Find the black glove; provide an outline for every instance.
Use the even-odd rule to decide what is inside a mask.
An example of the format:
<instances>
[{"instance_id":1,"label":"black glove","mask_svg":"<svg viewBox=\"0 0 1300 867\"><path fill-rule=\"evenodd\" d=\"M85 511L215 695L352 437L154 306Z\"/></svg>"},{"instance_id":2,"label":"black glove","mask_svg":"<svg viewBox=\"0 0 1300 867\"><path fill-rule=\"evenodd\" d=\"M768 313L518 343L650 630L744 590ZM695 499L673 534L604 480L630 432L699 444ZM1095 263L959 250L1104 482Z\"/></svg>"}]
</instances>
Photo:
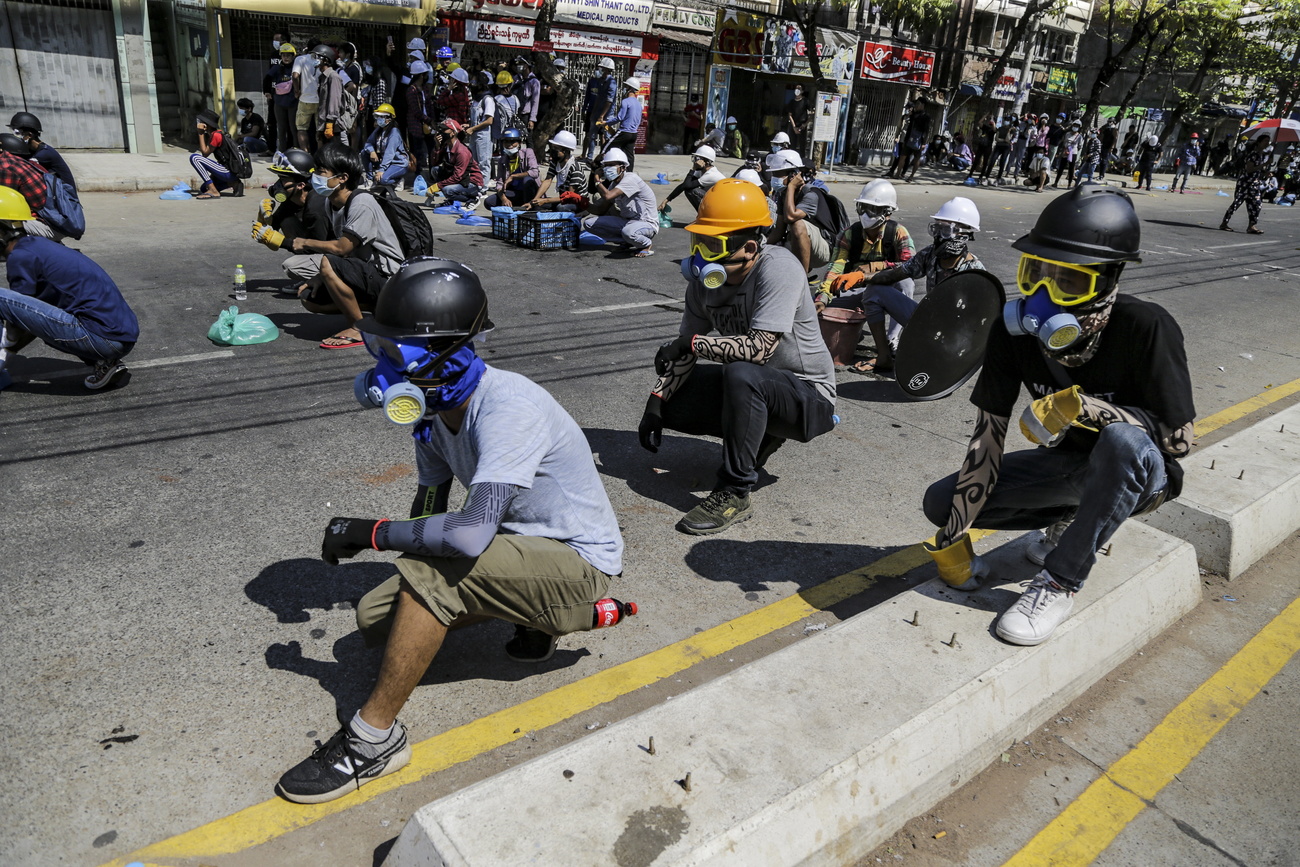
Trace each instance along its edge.
<instances>
[{"instance_id":1,"label":"black glove","mask_svg":"<svg viewBox=\"0 0 1300 867\"><path fill-rule=\"evenodd\" d=\"M639 441L643 448L656 454L661 443L663 426L662 419L662 399L658 396L652 394L649 398L641 421L638 428Z\"/></svg>"},{"instance_id":2,"label":"black glove","mask_svg":"<svg viewBox=\"0 0 1300 867\"><path fill-rule=\"evenodd\" d=\"M691 346L693 339L693 335L679 336L673 340L662 344L656 354L655 361L655 369L657 374L661 376L667 375L671 370L675 362L682 358L692 354Z\"/></svg>"},{"instance_id":3,"label":"black glove","mask_svg":"<svg viewBox=\"0 0 1300 867\"><path fill-rule=\"evenodd\" d=\"M325 529L322 545L321 556L324 561L337 566L340 558L350 559L363 550L373 549L372 540L375 528L379 521L356 518L335 517L330 520Z\"/></svg>"}]
</instances>

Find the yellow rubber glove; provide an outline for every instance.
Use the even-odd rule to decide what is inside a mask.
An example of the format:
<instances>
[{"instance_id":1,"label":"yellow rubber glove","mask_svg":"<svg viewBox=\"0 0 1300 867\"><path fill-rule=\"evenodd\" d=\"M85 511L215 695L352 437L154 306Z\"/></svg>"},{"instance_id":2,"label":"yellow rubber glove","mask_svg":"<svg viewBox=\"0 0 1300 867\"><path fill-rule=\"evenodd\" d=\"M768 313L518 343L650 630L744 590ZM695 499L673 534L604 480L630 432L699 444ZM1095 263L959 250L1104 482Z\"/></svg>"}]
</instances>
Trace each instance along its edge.
<instances>
[{"instance_id":1,"label":"yellow rubber glove","mask_svg":"<svg viewBox=\"0 0 1300 867\"><path fill-rule=\"evenodd\" d=\"M1081 388L1077 385L1033 401L1023 412L1020 421L1020 429L1028 440L1038 445L1054 446L1059 443L1070 426L1082 426L1077 423L1082 410Z\"/></svg>"},{"instance_id":2,"label":"yellow rubber glove","mask_svg":"<svg viewBox=\"0 0 1300 867\"><path fill-rule=\"evenodd\" d=\"M285 241L285 237L283 233L269 226L259 223L255 223L253 229L252 236L254 240L258 241L274 251L279 250Z\"/></svg>"},{"instance_id":3,"label":"yellow rubber glove","mask_svg":"<svg viewBox=\"0 0 1300 867\"><path fill-rule=\"evenodd\" d=\"M853 271L844 273L834 278L831 283L831 290L833 294L837 294L854 289L862 285L866 282L866 274L861 271Z\"/></svg>"},{"instance_id":4,"label":"yellow rubber glove","mask_svg":"<svg viewBox=\"0 0 1300 867\"><path fill-rule=\"evenodd\" d=\"M259 206L259 218L258 222L265 222L271 218L276 203L269 197L263 199Z\"/></svg>"},{"instance_id":5,"label":"yellow rubber glove","mask_svg":"<svg viewBox=\"0 0 1300 867\"><path fill-rule=\"evenodd\" d=\"M326 122L324 130L324 136L331 139L335 137L335 127L333 122Z\"/></svg>"},{"instance_id":6,"label":"yellow rubber glove","mask_svg":"<svg viewBox=\"0 0 1300 867\"><path fill-rule=\"evenodd\" d=\"M935 562L938 568L940 578L948 585L963 591L972 591L979 588L980 579L987 575L988 569L982 558L974 554L973 547L969 533L965 533L958 540L942 548L938 547L938 535L924 542L923 546Z\"/></svg>"},{"instance_id":7,"label":"yellow rubber glove","mask_svg":"<svg viewBox=\"0 0 1300 867\"><path fill-rule=\"evenodd\" d=\"M427 195L431 196L437 194L440 190L440 184L429 184L427 190Z\"/></svg>"}]
</instances>

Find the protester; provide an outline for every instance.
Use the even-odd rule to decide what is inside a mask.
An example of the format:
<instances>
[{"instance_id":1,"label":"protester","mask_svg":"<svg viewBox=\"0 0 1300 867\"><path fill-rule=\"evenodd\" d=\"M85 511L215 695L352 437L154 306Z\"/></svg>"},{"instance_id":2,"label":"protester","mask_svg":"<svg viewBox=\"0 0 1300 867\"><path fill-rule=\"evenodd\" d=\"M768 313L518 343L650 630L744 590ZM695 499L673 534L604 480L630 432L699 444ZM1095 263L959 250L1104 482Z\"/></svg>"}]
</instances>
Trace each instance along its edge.
<instances>
[{"instance_id":1,"label":"protester","mask_svg":"<svg viewBox=\"0 0 1300 867\"><path fill-rule=\"evenodd\" d=\"M1001 124L994 133L994 140L991 158L987 160L981 176L981 181L987 181L995 164L997 169L996 180L1002 181L1007 164L1018 137L1018 130L1011 115L1007 115L1003 119Z\"/></svg>"},{"instance_id":2,"label":"protester","mask_svg":"<svg viewBox=\"0 0 1300 867\"><path fill-rule=\"evenodd\" d=\"M905 123L902 128L898 142L898 152L891 167L884 177L902 179L906 174L908 180L914 180L916 172L919 167L923 151L930 136L932 119L927 110L929 101L922 96L916 98L911 107Z\"/></svg>"},{"instance_id":3,"label":"protester","mask_svg":"<svg viewBox=\"0 0 1300 867\"><path fill-rule=\"evenodd\" d=\"M705 115L705 105L699 93L691 93L686 105L683 110L683 119L684 123L682 145L682 153L692 150L694 141L699 138Z\"/></svg>"},{"instance_id":4,"label":"protester","mask_svg":"<svg viewBox=\"0 0 1300 867\"><path fill-rule=\"evenodd\" d=\"M1155 165L1160 155L1160 149L1159 138L1152 133L1142 144L1138 152L1137 169L1138 175L1136 185L1139 189L1144 183L1147 191L1151 191L1151 180Z\"/></svg>"},{"instance_id":5,"label":"protester","mask_svg":"<svg viewBox=\"0 0 1300 867\"><path fill-rule=\"evenodd\" d=\"M776 204L775 221L767 235L768 243L785 247L791 251L804 267L805 275L810 270L826 265L830 258L830 243L833 238L817 223L824 201L821 193L812 186L813 171L804 165L801 156L794 150L784 150L768 157L767 166L773 178L772 198Z\"/></svg>"},{"instance_id":6,"label":"protester","mask_svg":"<svg viewBox=\"0 0 1300 867\"><path fill-rule=\"evenodd\" d=\"M361 86L359 94L359 117L357 127L359 140L363 141L369 138L376 128L374 111L382 104L394 105L388 101L390 92L384 73L383 63L379 58L375 57L363 62ZM389 126L398 130L399 137L401 130L395 110Z\"/></svg>"},{"instance_id":7,"label":"protester","mask_svg":"<svg viewBox=\"0 0 1300 867\"><path fill-rule=\"evenodd\" d=\"M487 316L487 296L472 269L448 260L425 257L409 261L380 295L375 314L359 324L376 366L358 379L377 391L364 405L383 405L390 420L398 420L386 395L398 391L412 411L418 486L408 521L333 517L323 530L322 559L333 565L366 549L400 551L396 575L367 593L357 605L357 624L366 643L386 645L380 671L368 699L328 741L279 779L278 793L298 803L326 803L406 765L411 755L406 728L396 717L430 667L449 629L486 618L505 620L517 626L505 653L519 662L541 662L552 657L558 637L607 625L616 602L606 596L611 582L622 574L623 540L583 431L547 391L521 375L484 364L475 352L473 337L493 327ZM462 511L447 512L453 479L468 491Z\"/></svg>"},{"instance_id":8,"label":"protester","mask_svg":"<svg viewBox=\"0 0 1300 867\"><path fill-rule=\"evenodd\" d=\"M240 131L238 140L250 154L267 152L268 144L263 138L265 131L265 120L253 110L254 105L251 99L243 98L237 101Z\"/></svg>"},{"instance_id":9,"label":"protester","mask_svg":"<svg viewBox=\"0 0 1300 867\"><path fill-rule=\"evenodd\" d=\"M572 133L561 129L547 144L547 173L540 183L532 201L520 205L525 210L559 210L573 212L580 210L588 191L588 166L576 156L578 146L576 138Z\"/></svg>"},{"instance_id":10,"label":"protester","mask_svg":"<svg viewBox=\"0 0 1300 867\"><path fill-rule=\"evenodd\" d=\"M495 191L485 202L489 209L493 207L519 205L533 201L538 191L539 168L533 149L522 144L523 133L516 129L505 130L501 142L501 152L493 161L493 184Z\"/></svg>"},{"instance_id":11,"label":"protester","mask_svg":"<svg viewBox=\"0 0 1300 867\"><path fill-rule=\"evenodd\" d=\"M338 52L329 45L321 44L312 49L311 54L317 61L318 89L318 101L316 114L317 142L323 145L337 138L344 145L349 144L348 131L342 122L343 98L343 83L335 67L339 57Z\"/></svg>"},{"instance_id":12,"label":"protester","mask_svg":"<svg viewBox=\"0 0 1300 867\"><path fill-rule=\"evenodd\" d=\"M320 313L340 313L346 317L349 326L320 343L321 349L344 349L363 345L355 324L361 319L363 305L370 310L386 280L396 272L403 259L400 243L388 219L372 194L356 191L365 171L361 157L339 142L330 142L316 154L312 188L330 201L335 240L325 241L296 237L290 247L296 254L319 254L319 273L298 294L307 310Z\"/></svg>"},{"instance_id":13,"label":"protester","mask_svg":"<svg viewBox=\"0 0 1300 867\"><path fill-rule=\"evenodd\" d=\"M726 127L722 145L719 151L722 155L739 159L745 158L748 152L748 141L746 137L739 129L736 118L729 116L726 120Z\"/></svg>"},{"instance_id":14,"label":"protester","mask_svg":"<svg viewBox=\"0 0 1300 867\"><path fill-rule=\"evenodd\" d=\"M300 144L297 134L296 117L298 99L295 93L294 65L297 52L295 46L287 42L282 42L278 47L278 62L269 73L270 83L273 90L273 107L275 119L276 135L275 147L277 152L284 152Z\"/></svg>"},{"instance_id":15,"label":"protester","mask_svg":"<svg viewBox=\"0 0 1300 867\"><path fill-rule=\"evenodd\" d=\"M313 39L307 46L308 52L296 57L293 63L294 96L298 100L294 123L298 136L298 148L314 153L316 143L317 113L319 98L318 76L319 56L313 52L319 44Z\"/></svg>"},{"instance_id":16,"label":"protester","mask_svg":"<svg viewBox=\"0 0 1300 867\"><path fill-rule=\"evenodd\" d=\"M26 234L61 242L65 236L40 217L39 213L46 205L48 197L48 186L41 166L28 159L29 150L24 142L9 134L4 134L0 151L0 185L17 191L24 198L33 216L23 227ZM10 152L10 145L15 146L21 145L26 152L19 156Z\"/></svg>"},{"instance_id":17,"label":"protester","mask_svg":"<svg viewBox=\"0 0 1300 867\"><path fill-rule=\"evenodd\" d=\"M1012 171L1012 180L1016 181L1025 167L1026 155L1030 145L1030 136L1035 130L1037 119L1034 115L1027 113L1015 124L1016 135L1009 161Z\"/></svg>"},{"instance_id":18,"label":"protester","mask_svg":"<svg viewBox=\"0 0 1300 867\"><path fill-rule=\"evenodd\" d=\"M1093 175L1097 168L1101 158L1102 151L1100 138L1095 128L1089 127L1084 134L1083 142L1079 158L1079 170L1076 181L1080 184L1093 181Z\"/></svg>"},{"instance_id":19,"label":"protester","mask_svg":"<svg viewBox=\"0 0 1300 867\"><path fill-rule=\"evenodd\" d=\"M445 205L455 202L464 203L467 210L475 210L482 196L485 186L481 167L469 149L459 138L461 128L455 121L445 120L434 131L434 159L436 164L432 171L433 181L428 190L429 201L440 191L445 198Z\"/></svg>"},{"instance_id":20,"label":"protester","mask_svg":"<svg viewBox=\"0 0 1300 867\"><path fill-rule=\"evenodd\" d=\"M968 177L988 177L993 155L994 140L997 130L991 116L985 115L980 121L976 128L974 137L975 141L974 154L969 170Z\"/></svg>"},{"instance_id":21,"label":"protester","mask_svg":"<svg viewBox=\"0 0 1300 867\"><path fill-rule=\"evenodd\" d=\"M715 149L715 151L721 150L725 133L712 122L705 123L705 131L703 137L693 143L691 147L709 146Z\"/></svg>"},{"instance_id":22,"label":"protester","mask_svg":"<svg viewBox=\"0 0 1300 867\"><path fill-rule=\"evenodd\" d=\"M630 169L634 168L637 133L642 122L642 105L637 95L641 86L639 79L630 77L624 81L622 86L625 96L618 105L617 112L612 119L602 125L610 135L606 150L619 149L628 155Z\"/></svg>"},{"instance_id":23,"label":"protester","mask_svg":"<svg viewBox=\"0 0 1300 867\"><path fill-rule=\"evenodd\" d=\"M490 73L480 72L471 77L471 88L473 95L470 114L470 125L464 129L468 144L475 161L481 166L490 166L493 148L492 133L497 103L492 93L493 85Z\"/></svg>"},{"instance_id":24,"label":"protester","mask_svg":"<svg viewBox=\"0 0 1300 867\"><path fill-rule=\"evenodd\" d=\"M954 138L954 143L947 159L949 168L959 171L966 171L972 169L974 157L971 150L962 132L957 132Z\"/></svg>"},{"instance_id":25,"label":"protester","mask_svg":"<svg viewBox=\"0 0 1300 867\"><path fill-rule=\"evenodd\" d=\"M518 130L519 124L520 101L512 92L514 83L513 75L504 70L497 73L496 80L496 94L494 98L494 109L491 127L492 154L499 151L503 137L508 129ZM488 162L480 163L490 167L490 153Z\"/></svg>"},{"instance_id":26,"label":"protester","mask_svg":"<svg viewBox=\"0 0 1300 867\"><path fill-rule=\"evenodd\" d=\"M1118 293L1119 279L1126 262L1138 262L1141 224L1126 193L1091 183L1071 190L1049 203L1030 232L1012 245L1023 253L1016 281L1020 294L994 323L971 400L978 410L974 431L962 470L932 485L924 496L924 513L941 530L926 544L945 582L961 590L975 590L989 567L972 552L969 528L1023 530L1047 527L1045 538L1029 546L1027 557L1042 568L997 623L996 635L1015 645L1035 645L1047 640L1065 618L1102 549L1127 517L1148 512L1180 494L1183 473L1176 460L1189 452L1195 413L1182 335L1174 319L1157 304ZM1037 448L1004 455L1006 432L1022 384L1032 400L1020 418L1020 430Z\"/></svg>"},{"instance_id":27,"label":"protester","mask_svg":"<svg viewBox=\"0 0 1300 867\"><path fill-rule=\"evenodd\" d=\"M1189 175L1195 172L1200 156L1200 146L1199 135L1193 131L1181 150L1179 156L1179 164L1170 190L1177 189L1180 194L1184 193ZM1179 188L1179 178L1183 179L1182 184Z\"/></svg>"},{"instance_id":28,"label":"protester","mask_svg":"<svg viewBox=\"0 0 1300 867\"><path fill-rule=\"evenodd\" d=\"M94 369L82 382L90 390L104 389L128 371L122 359L132 350L140 334L137 318L108 274L87 256L44 237L34 236L27 230L39 224L24 194L8 186L0 186L0 259L5 260L8 289L0 288L0 390L10 384L7 361L37 337L56 351L75 356Z\"/></svg>"},{"instance_id":29,"label":"protester","mask_svg":"<svg viewBox=\"0 0 1300 867\"><path fill-rule=\"evenodd\" d=\"M1098 179L1104 179L1110 160L1114 158L1116 144L1118 137L1118 128L1114 118L1108 118L1099 133L1099 137L1101 149L1101 154L1098 166L1099 171L1097 175Z\"/></svg>"},{"instance_id":30,"label":"protester","mask_svg":"<svg viewBox=\"0 0 1300 867\"><path fill-rule=\"evenodd\" d=\"M525 124L528 131L533 130L538 118L541 93L541 81L533 70L532 60L521 54L514 59L517 96L520 106L520 122Z\"/></svg>"},{"instance_id":31,"label":"protester","mask_svg":"<svg viewBox=\"0 0 1300 867\"><path fill-rule=\"evenodd\" d=\"M375 128L362 147L362 153L369 161L370 179L379 184L393 185L402 180L408 169L408 154L400 133L396 126L396 113L393 106L385 103L377 106L373 112Z\"/></svg>"},{"instance_id":32,"label":"protester","mask_svg":"<svg viewBox=\"0 0 1300 867\"><path fill-rule=\"evenodd\" d=\"M805 93L805 88L801 85L796 85L793 90L794 97L787 106L784 131L789 137L788 142L791 149L797 152L802 156L807 150L807 134L812 115L812 107Z\"/></svg>"},{"instance_id":33,"label":"protester","mask_svg":"<svg viewBox=\"0 0 1300 867\"><path fill-rule=\"evenodd\" d=\"M643 179L628 169L629 159L620 149L608 149L602 157L601 173L596 181L593 199L590 204L587 216L581 220L582 229L610 241L621 241L635 250L634 258L644 258L654 255L652 244L659 227L654 193Z\"/></svg>"},{"instance_id":34,"label":"protester","mask_svg":"<svg viewBox=\"0 0 1300 867\"><path fill-rule=\"evenodd\" d=\"M618 87L613 73L614 69L613 59L603 56L597 66L596 73L588 80L581 109L586 133L584 147L586 159L593 159L600 150L599 132L603 123L616 106Z\"/></svg>"},{"instance_id":35,"label":"protester","mask_svg":"<svg viewBox=\"0 0 1300 867\"><path fill-rule=\"evenodd\" d=\"M442 114L443 119L455 120L463 126L470 124L471 102L469 86L469 74L462 68L457 68L449 73L448 85L437 99L437 105Z\"/></svg>"},{"instance_id":36,"label":"protester","mask_svg":"<svg viewBox=\"0 0 1300 867\"><path fill-rule=\"evenodd\" d=\"M692 167L681 183L674 188L660 206L660 211L665 211L673 200L684 194L693 207L698 211L701 201L708 190L725 176L715 166L716 155L715 150L707 146L701 146L692 154Z\"/></svg>"},{"instance_id":37,"label":"protester","mask_svg":"<svg viewBox=\"0 0 1300 867\"><path fill-rule=\"evenodd\" d=\"M41 139L42 131L41 123L37 115L21 110L11 117L10 126L15 134L25 141L28 147L28 158L41 166L44 172L53 174L75 191L76 185L74 177L66 162L57 150Z\"/></svg>"},{"instance_id":38,"label":"protester","mask_svg":"<svg viewBox=\"0 0 1300 867\"><path fill-rule=\"evenodd\" d=\"M1075 169L1076 163L1082 149L1084 138L1081 131L1081 124L1077 121L1072 121L1058 144L1058 158L1056 175L1052 187L1059 187L1062 174L1066 174L1067 186L1073 186L1075 181Z\"/></svg>"},{"instance_id":39,"label":"protester","mask_svg":"<svg viewBox=\"0 0 1300 867\"><path fill-rule=\"evenodd\" d=\"M269 170L280 178L270 192L283 202L276 207L274 198L264 199L252 227L252 239L273 251L293 248L293 240L300 237L320 241L335 240L333 217L325 197L312 188L313 160L310 154L298 149L292 149L276 157ZM292 282L292 294L297 295L320 274L321 254L297 254L288 256L282 264L285 274Z\"/></svg>"},{"instance_id":40,"label":"protester","mask_svg":"<svg viewBox=\"0 0 1300 867\"><path fill-rule=\"evenodd\" d=\"M713 492L677 522L677 530L692 535L713 535L753 516L750 494L758 479L758 471L788 438L805 443L833 429L836 392L832 360L819 330L801 263L788 250L765 243L771 219L762 191L747 180L725 179L716 183L703 199L695 222L687 226L692 247L681 268L688 281L684 311L677 338L661 346L655 358L656 381L637 431L641 445L652 453L660 450L663 429L721 438L724 450Z\"/></svg>"},{"instance_id":41,"label":"protester","mask_svg":"<svg viewBox=\"0 0 1300 867\"><path fill-rule=\"evenodd\" d=\"M198 152L190 155L190 162L200 180L200 189L196 199L215 199L220 197L220 190L227 187L231 188L233 197L242 197L244 193L243 182L234 171L229 151L234 147L220 127L220 121L216 113L209 108L199 112L196 118L196 129L198 133Z\"/></svg>"},{"instance_id":42,"label":"protester","mask_svg":"<svg viewBox=\"0 0 1300 867\"><path fill-rule=\"evenodd\" d=\"M408 172L407 181L413 183L415 175L421 174L431 166L431 160L434 155L430 153L429 134L432 128L433 120L429 108L425 85L429 71L428 65L422 61L416 61L410 68L410 81L405 90L406 116L405 122L409 152L415 162L416 168L414 173Z\"/></svg>"},{"instance_id":43,"label":"protester","mask_svg":"<svg viewBox=\"0 0 1300 867\"><path fill-rule=\"evenodd\" d=\"M1261 201L1264 179L1271 165L1273 152L1268 134L1262 133L1256 136L1249 149L1245 151L1242 171L1235 186L1233 199L1225 212L1219 228L1225 231L1234 231L1228 223L1235 212L1245 202L1248 219L1247 232L1251 234L1264 234L1258 226L1261 209Z\"/></svg>"}]
</instances>

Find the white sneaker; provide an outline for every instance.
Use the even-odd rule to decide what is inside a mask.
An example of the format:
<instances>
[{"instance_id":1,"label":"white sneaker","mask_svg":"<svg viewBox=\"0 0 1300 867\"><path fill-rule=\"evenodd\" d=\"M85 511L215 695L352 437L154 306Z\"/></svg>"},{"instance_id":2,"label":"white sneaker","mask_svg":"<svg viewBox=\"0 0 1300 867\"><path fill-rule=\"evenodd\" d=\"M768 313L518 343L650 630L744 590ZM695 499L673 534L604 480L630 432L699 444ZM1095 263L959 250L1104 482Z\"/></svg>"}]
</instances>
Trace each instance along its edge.
<instances>
[{"instance_id":1,"label":"white sneaker","mask_svg":"<svg viewBox=\"0 0 1300 867\"><path fill-rule=\"evenodd\" d=\"M1040 644L1047 640L1072 609L1073 593L1060 587L1046 570L1042 570L1031 580L1022 584L1026 589L1014 605L999 618L996 628L996 634L1005 641L1017 645L1032 646Z\"/></svg>"},{"instance_id":2,"label":"white sneaker","mask_svg":"<svg viewBox=\"0 0 1300 867\"><path fill-rule=\"evenodd\" d=\"M1071 524L1072 520L1056 522L1043 530L1043 537L1030 544L1025 551L1026 559L1035 564L1041 566L1045 565L1045 558L1056 548L1063 533Z\"/></svg>"}]
</instances>

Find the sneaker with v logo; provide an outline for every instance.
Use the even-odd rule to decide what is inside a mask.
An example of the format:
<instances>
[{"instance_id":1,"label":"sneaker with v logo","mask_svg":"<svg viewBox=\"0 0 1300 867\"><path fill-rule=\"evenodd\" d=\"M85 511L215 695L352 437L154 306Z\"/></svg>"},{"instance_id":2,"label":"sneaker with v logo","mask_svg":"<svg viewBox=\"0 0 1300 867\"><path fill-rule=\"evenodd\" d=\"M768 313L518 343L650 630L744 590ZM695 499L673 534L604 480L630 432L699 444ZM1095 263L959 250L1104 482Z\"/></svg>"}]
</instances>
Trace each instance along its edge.
<instances>
[{"instance_id":1,"label":"sneaker with v logo","mask_svg":"<svg viewBox=\"0 0 1300 867\"><path fill-rule=\"evenodd\" d=\"M325 803L356 790L364 784L401 769L410 761L411 753L405 726L396 721L387 740L376 745L353 733L347 723L325 743L317 742L317 749L306 759L284 774L277 785L277 792L289 801L307 804Z\"/></svg>"}]
</instances>

